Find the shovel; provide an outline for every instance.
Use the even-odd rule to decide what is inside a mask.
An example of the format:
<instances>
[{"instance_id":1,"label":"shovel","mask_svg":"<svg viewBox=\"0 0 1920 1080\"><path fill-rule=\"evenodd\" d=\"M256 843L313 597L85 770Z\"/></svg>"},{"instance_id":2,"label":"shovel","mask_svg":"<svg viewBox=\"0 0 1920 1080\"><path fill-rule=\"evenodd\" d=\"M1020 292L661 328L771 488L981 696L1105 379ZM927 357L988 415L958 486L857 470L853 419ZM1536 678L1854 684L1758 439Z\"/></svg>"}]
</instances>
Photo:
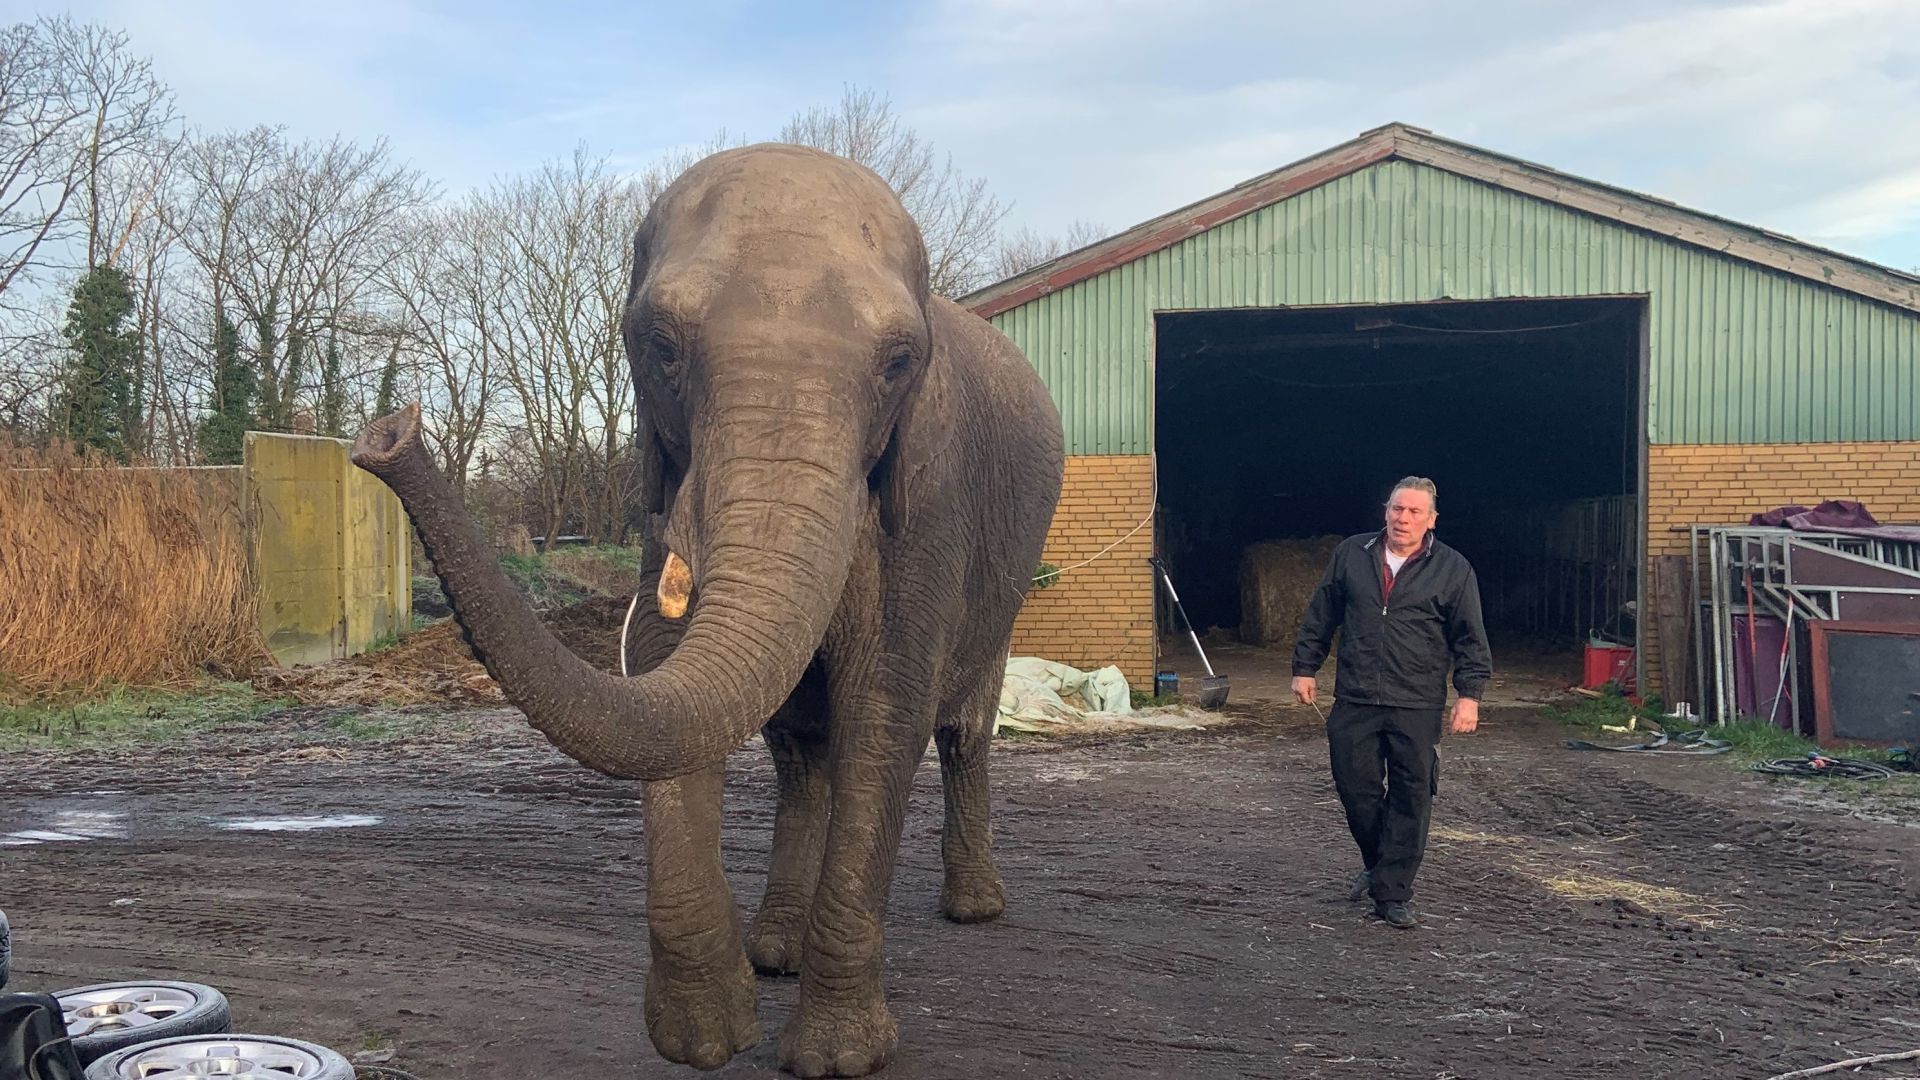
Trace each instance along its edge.
<instances>
[{"instance_id":1,"label":"shovel","mask_svg":"<svg viewBox=\"0 0 1920 1080\"><path fill-rule=\"evenodd\" d=\"M1207 677L1201 680L1197 701L1198 706L1205 710L1217 710L1227 702L1230 686L1229 679L1215 673L1186 614L1169 575L1160 559L1155 557L1149 559L1150 564L1154 567L1172 600L1189 637L1207 673Z\"/></svg>"}]
</instances>

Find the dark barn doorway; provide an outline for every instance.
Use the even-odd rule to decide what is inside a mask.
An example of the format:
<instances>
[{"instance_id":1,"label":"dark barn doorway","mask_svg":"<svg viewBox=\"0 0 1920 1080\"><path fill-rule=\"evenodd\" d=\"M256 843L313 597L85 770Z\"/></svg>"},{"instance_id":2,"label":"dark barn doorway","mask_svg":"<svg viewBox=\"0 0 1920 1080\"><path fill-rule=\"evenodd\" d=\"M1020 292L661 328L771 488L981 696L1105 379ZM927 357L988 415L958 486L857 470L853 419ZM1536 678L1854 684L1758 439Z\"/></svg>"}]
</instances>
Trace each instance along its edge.
<instances>
[{"instance_id":1,"label":"dark barn doorway","mask_svg":"<svg viewBox=\"0 0 1920 1080\"><path fill-rule=\"evenodd\" d=\"M1155 394L1159 516L1156 539L1196 627L1218 641L1290 650L1303 581L1331 538L1377 529L1388 488L1404 475L1429 475L1440 489L1438 534L1476 564L1495 653L1579 669L1578 651L1594 629L1634 641L1630 607L1636 596L1644 408L1641 402L1645 299L1610 297L1157 313L1155 319ZM1159 616L1163 652L1181 661L1190 654L1164 601Z\"/></svg>"}]
</instances>

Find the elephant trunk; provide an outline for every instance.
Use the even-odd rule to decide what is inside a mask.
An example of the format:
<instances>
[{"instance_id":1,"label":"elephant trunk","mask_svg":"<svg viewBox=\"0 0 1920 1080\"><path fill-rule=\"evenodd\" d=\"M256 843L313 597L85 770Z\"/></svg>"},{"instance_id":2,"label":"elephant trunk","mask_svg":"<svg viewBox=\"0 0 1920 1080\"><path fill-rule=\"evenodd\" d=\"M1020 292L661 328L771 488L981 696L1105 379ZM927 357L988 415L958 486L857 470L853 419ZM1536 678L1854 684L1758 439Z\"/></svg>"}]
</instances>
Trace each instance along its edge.
<instances>
[{"instance_id":1,"label":"elephant trunk","mask_svg":"<svg viewBox=\"0 0 1920 1080\"><path fill-rule=\"evenodd\" d=\"M683 775L715 765L756 732L796 685L818 647L845 579L865 484L848 484L855 456L826 449L822 460L775 460L720 453L708 457L706 475L688 478L700 511L693 527L699 550L690 554L697 588L691 620L679 647L654 670L626 679L601 672L578 658L550 633L503 573L455 491L432 463L420 438L417 405L377 421L355 442L351 459L392 488L412 519L475 652L515 706L561 751L590 768L615 777L652 781ZM776 500L739 493L780 492Z\"/></svg>"}]
</instances>

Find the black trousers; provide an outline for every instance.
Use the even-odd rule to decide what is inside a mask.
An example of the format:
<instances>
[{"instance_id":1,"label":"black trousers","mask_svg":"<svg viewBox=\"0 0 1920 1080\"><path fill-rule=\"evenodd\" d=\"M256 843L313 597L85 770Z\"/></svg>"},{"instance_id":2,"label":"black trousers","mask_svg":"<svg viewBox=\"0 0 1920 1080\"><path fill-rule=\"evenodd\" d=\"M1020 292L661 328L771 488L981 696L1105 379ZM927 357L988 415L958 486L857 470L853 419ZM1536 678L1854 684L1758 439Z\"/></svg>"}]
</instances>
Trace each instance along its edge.
<instances>
[{"instance_id":1,"label":"black trousers","mask_svg":"<svg viewBox=\"0 0 1920 1080\"><path fill-rule=\"evenodd\" d=\"M1433 796L1437 789L1437 747L1441 734L1444 708L1405 708L1356 704L1337 699L1327 721L1333 779L1351 832L1371 877L1371 895L1376 902L1403 902L1411 899L1413 882L1424 855Z\"/></svg>"}]
</instances>

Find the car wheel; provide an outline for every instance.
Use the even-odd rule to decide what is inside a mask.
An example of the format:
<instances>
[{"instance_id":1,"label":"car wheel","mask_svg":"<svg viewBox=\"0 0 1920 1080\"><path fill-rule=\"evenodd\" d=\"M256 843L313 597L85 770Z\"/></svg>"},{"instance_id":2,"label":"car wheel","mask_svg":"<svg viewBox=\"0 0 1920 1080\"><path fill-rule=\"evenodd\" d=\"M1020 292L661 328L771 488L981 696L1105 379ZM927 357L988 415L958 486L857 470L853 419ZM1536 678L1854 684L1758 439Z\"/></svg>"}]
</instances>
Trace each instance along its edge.
<instances>
[{"instance_id":1,"label":"car wheel","mask_svg":"<svg viewBox=\"0 0 1920 1080\"><path fill-rule=\"evenodd\" d=\"M212 987L188 982L136 981L92 985L54 992L53 996L59 1001L74 1049L84 1065L121 1048L168 1038L224 1033L231 1027L228 1000Z\"/></svg>"},{"instance_id":2,"label":"car wheel","mask_svg":"<svg viewBox=\"0 0 1920 1080\"><path fill-rule=\"evenodd\" d=\"M235 1080L355 1080L355 1068L339 1053L318 1045L285 1038L251 1035L202 1035L142 1044L118 1050L94 1062L87 1070L86 1080L186 1080L191 1077L214 1076Z\"/></svg>"}]
</instances>

